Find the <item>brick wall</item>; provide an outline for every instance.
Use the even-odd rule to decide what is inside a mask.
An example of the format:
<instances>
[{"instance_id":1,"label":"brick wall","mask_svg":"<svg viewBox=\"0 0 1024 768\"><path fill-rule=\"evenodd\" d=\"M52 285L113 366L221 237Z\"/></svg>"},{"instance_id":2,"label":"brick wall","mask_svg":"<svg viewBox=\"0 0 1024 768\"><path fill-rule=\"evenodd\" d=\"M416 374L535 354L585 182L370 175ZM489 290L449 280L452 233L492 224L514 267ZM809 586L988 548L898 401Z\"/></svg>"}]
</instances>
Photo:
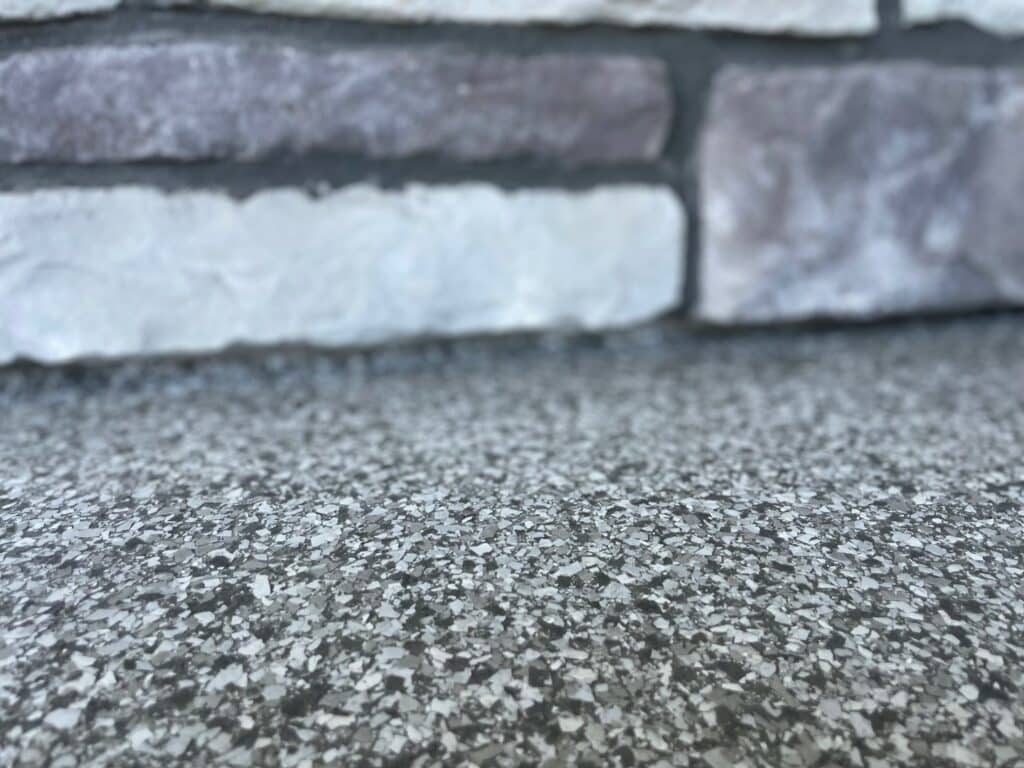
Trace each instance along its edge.
<instances>
[{"instance_id":1,"label":"brick wall","mask_svg":"<svg viewBox=\"0 0 1024 768\"><path fill-rule=\"evenodd\" d=\"M746 0L0 0L0 362L23 356L48 362L102 355L210 351L235 342L361 344L413 337L532 329L617 327L673 311L721 324L856 318L1020 305L1024 299L1024 220L1016 213L1024 188L1024 41L1024 4L1011 0Z\"/></svg>"}]
</instances>

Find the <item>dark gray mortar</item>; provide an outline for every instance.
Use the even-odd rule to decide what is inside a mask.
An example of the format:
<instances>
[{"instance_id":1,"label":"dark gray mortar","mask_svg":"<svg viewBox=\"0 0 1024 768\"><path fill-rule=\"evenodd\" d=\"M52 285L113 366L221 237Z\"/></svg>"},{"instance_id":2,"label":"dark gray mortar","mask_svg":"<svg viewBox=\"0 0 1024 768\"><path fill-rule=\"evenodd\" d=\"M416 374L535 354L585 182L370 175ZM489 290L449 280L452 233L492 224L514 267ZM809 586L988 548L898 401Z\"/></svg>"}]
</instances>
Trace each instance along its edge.
<instances>
[{"instance_id":1,"label":"dark gray mortar","mask_svg":"<svg viewBox=\"0 0 1024 768\"><path fill-rule=\"evenodd\" d=\"M439 48L322 51L308 46L262 42L247 43L177 42L154 45L88 46L20 52L0 62L0 161L12 163L227 159L251 161L279 153L353 152L381 158L435 153L460 160L487 160L527 155L560 160L568 164L619 162L656 159L665 147L672 120L672 96L665 66L656 60L627 56L548 55L527 57L458 52Z\"/></svg>"},{"instance_id":2,"label":"dark gray mortar","mask_svg":"<svg viewBox=\"0 0 1024 768\"><path fill-rule=\"evenodd\" d=\"M703 284L699 310L703 318L724 322L754 322L829 317L861 318L917 311L966 309L1024 303L1024 226L1019 201L1024 193L1024 160L1017 148L1024 125L1024 79L1019 72L913 64L879 64L830 69L764 71L739 67L720 74L711 101L701 154L704 240Z\"/></svg>"}]
</instances>

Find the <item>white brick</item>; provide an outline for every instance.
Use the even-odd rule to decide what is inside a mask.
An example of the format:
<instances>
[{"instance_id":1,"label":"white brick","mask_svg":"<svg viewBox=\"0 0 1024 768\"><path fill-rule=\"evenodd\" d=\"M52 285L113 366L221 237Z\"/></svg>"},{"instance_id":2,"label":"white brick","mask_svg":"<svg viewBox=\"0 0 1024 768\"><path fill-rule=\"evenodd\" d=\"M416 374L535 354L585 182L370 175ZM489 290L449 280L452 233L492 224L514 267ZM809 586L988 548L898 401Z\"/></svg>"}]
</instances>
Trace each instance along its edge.
<instances>
[{"instance_id":1,"label":"white brick","mask_svg":"<svg viewBox=\"0 0 1024 768\"><path fill-rule=\"evenodd\" d=\"M683 274L684 213L673 192L660 187L612 186L585 192L538 190L508 192L481 183L443 187L411 186L397 192L356 185L315 200L295 189L262 192L242 202L217 192L168 193L134 186L103 190L65 189L0 194L0 361L23 356L46 362L82 357L214 350L234 342L266 344L293 341L333 344L363 344L406 337L565 327L596 329L643 321L676 305Z\"/></svg>"},{"instance_id":2,"label":"white brick","mask_svg":"<svg viewBox=\"0 0 1024 768\"><path fill-rule=\"evenodd\" d=\"M925 24L949 19L964 20L986 30L999 34L1011 35L1024 33L1024 2L1020 0L904 0L904 19L911 24Z\"/></svg>"},{"instance_id":3,"label":"white brick","mask_svg":"<svg viewBox=\"0 0 1024 768\"><path fill-rule=\"evenodd\" d=\"M111 9L119 5L120 0L0 0L0 19L7 20L30 20L69 16L81 13L96 12Z\"/></svg>"},{"instance_id":4,"label":"white brick","mask_svg":"<svg viewBox=\"0 0 1024 768\"><path fill-rule=\"evenodd\" d=\"M606 23L630 26L658 26L727 29L757 33L826 36L870 34L879 27L874 0L514 0L304 0L208 0L211 5L260 12L310 16L329 16L391 22L449 22L483 24L518 24L541 23L567 25L591 23ZM0 0L0 19L41 19L108 10L123 4L123 0ZM163 6L162 0L142 0L143 5ZM188 5L190 0L178 0L181 4Z\"/></svg>"},{"instance_id":5,"label":"white brick","mask_svg":"<svg viewBox=\"0 0 1024 768\"><path fill-rule=\"evenodd\" d=\"M571 24L598 22L635 26L657 25L699 28L722 28L764 33L794 33L814 35L867 34L877 28L876 0L212 0L213 5L258 11L300 15L319 15L403 22L426 21L448 21L468 23L519 24L532 23Z\"/></svg>"}]
</instances>

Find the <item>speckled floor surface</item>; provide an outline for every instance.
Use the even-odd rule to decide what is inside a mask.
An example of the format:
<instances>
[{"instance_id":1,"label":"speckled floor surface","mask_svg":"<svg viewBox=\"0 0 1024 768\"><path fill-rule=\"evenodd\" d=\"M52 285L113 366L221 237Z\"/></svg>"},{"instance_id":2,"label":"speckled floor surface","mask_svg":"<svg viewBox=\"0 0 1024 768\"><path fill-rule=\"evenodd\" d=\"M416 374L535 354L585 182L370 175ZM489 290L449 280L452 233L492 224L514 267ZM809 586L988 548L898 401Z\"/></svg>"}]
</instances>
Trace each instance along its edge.
<instances>
[{"instance_id":1,"label":"speckled floor surface","mask_svg":"<svg viewBox=\"0 0 1024 768\"><path fill-rule=\"evenodd\" d=\"M163 361L46 372L22 367L0 371L0 765L397 765L984 766L1024 764L1024 318L1013 316L845 331L797 331L693 337L669 328L584 343L481 343L355 358L292 352L189 363Z\"/></svg>"}]
</instances>

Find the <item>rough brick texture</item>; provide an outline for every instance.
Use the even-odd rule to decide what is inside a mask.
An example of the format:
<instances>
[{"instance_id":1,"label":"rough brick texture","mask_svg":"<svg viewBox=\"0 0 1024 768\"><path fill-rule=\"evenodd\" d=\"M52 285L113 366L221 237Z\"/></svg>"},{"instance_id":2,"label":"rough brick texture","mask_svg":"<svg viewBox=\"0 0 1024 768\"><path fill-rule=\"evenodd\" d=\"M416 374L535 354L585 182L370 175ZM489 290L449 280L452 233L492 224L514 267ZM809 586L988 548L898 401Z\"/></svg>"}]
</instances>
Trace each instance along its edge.
<instances>
[{"instance_id":1,"label":"rough brick texture","mask_svg":"<svg viewBox=\"0 0 1024 768\"><path fill-rule=\"evenodd\" d=\"M436 153L465 161L529 155L575 163L656 159L670 130L673 102L664 65L656 60L621 56L548 55L524 58L438 50L362 50L326 51L265 42L229 44L193 42L152 45L72 47L17 53L0 62L0 161L122 161L158 158L255 160L272 154L323 151L364 153L377 158Z\"/></svg>"},{"instance_id":2,"label":"rough brick texture","mask_svg":"<svg viewBox=\"0 0 1024 768\"><path fill-rule=\"evenodd\" d=\"M759 33L786 33L820 36L870 34L878 25L874 0L253 0L207 0L211 5L251 11L310 16L327 16L395 22L453 22L491 24L547 23L568 25L596 22L632 26L663 26L730 29ZM88 10L102 10L117 4L117 0L4 0L5 4L14 2L14 9L5 9L11 18L41 18ZM204 5L200 0L135 0L135 5Z\"/></svg>"},{"instance_id":3,"label":"rough brick texture","mask_svg":"<svg viewBox=\"0 0 1024 768\"><path fill-rule=\"evenodd\" d=\"M795 33L815 35L863 34L877 27L875 0L514 0L379 0L211 0L216 5L260 11L306 15L332 15L390 21L454 21L472 23L533 23L570 24L597 22L634 26L652 25L703 28L721 28L767 33Z\"/></svg>"},{"instance_id":4,"label":"rough brick texture","mask_svg":"<svg viewBox=\"0 0 1024 768\"><path fill-rule=\"evenodd\" d=\"M1019 0L903 0L905 19L909 24L928 23L945 20L964 20L995 34L1014 35L1024 34L1024 3Z\"/></svg>"},{"instance_id":5,"label":"rough brick texture","mask_svg":"<svg viewBox=\"0 0 1024 768\"><path fill-rule=\"evenodd\" d=\"M241 202L215 192L165 193L133 186L103 190L63 189L0 195L0 362L20 355L51 362L85 356L213 350L233 342L269 343L296 341L357 345L424 334L441 335L546 328L601 328L641 321L671 308L678 301L683 265L684 213L672 192L658 187L613 186L582 193L551 190L507 192L486 185L468 184L449 187L410 187L396 192L356 185L315 200L296 190L269 191Z\"/></svg>"},{"instance_id":6,"label":"rough brick texture","mask_svg":"<svg viewBox=\"0 0 1024 768\"><path fill-rule=\"evenodd\" d=\"M704 133L701 162L703 238L700 313L720 323L792 320L821 316L863 318L890 314L1000 306L1024 302L1024 220L1019 211L1024 193L1024 155L1019 148L1024 125L1024 76L1018 73L912 64L878 64L829 69L732 69L718 76Z\"/></svg>"},{"instance_id":7,"label":"rough brick texture","mask_svg":"<svg viewBox=\"0 0 1024 768\"><path fill-rule=\"evenodd\" d=\"M0 20L36 20L71 16L77 14L103 11L112 9L120 4L120 0L0 0Z\"/></svg>"}]
</instances>

